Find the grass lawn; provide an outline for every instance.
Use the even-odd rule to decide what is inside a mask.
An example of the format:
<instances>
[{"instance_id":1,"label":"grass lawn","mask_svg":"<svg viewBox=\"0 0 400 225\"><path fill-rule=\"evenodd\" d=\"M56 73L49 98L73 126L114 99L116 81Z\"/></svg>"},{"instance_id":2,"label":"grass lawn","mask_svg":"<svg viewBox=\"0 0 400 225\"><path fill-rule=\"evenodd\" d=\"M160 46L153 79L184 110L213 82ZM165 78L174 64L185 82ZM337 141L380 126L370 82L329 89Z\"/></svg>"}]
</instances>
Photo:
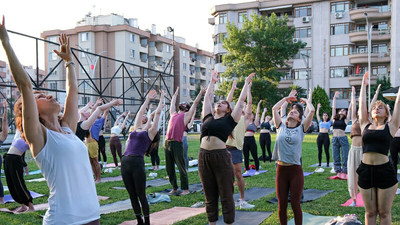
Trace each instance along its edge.
<instances>
[{"instance_id":1,"label":"grass lawn","mask_svg":"<svg viewBox=\"0 0 400 225\"><path fill-rule=\"evenodd\" d=\"M305 177L304 188L306 189L335 190L320 199L310 202L301 204L303 211L311 214L325 216L342 216L345 214L356 214L360 221L364 223L364 208L341 207L340 205L349 199L349 194L347 188L347 182L340 180L330 180L326 177L332 176L326 168L324 173L315 173L309 176ZM267 172L254 177L245 178L246 185L246 189L253 187L260 187L275 188L275 165L261 162L261 166L263 170L267 169ZM124 186L123 181L101 183L96 185L98 195L111 197L110 199L100 202L101 205L123 200L128 199L128 194L126 190L116 190L111 187ZM5 213L0 213L0 224L41 224L45 211L37 211L18 215L14 215ZM307 134L304 139L302 156L303 164L303 170L307 172L312 172L316 168L308 166L317 162L316 134ZM205 201L204 196L200 193L195 193L187 196L171 196L172 202L150 205L150 209L151 213L176 206L182 206L189 207L199 201ZM272 215L261 224L279 224L278 215L278 205L266 202L277 195L273 194L252 202L256 207L251 211L269 211L274 213ZM105 215L101 215L101 224L119 224L128 220L135 220L133 210L128 210ZM191 134L189 137L189 156L197 159L199 147L199 134ZM40 193L48 195L49 191L46 182L26 182L28 189ZM392 209L392 224L400 225L400 197L396 196ZM182 225L191 224L207 224L207 219L205 213L177 223ZM27 161L30 171L39 169L29 153L27 156ZM197 172L191 172L189 175L189 184L198 183L200 180ZM151 187L147 189L147 193L157 192L172 187L169 185L158 187ZM120 176L120 170L113 170L113 173L102 174L102 177L113 176ZM165 165L164 156L164 150L160 146L159 153L161 161L161 165ZM11 209L17 208L19 204L15 203L9 203L1 206ZM34 199L34 204L38 204L47 202L47 197ZM157 178L168 176L165 170L155 171L159 174ZM27 175L25 179L41 178L42 174L36 175ZM112 157L107 145L107 151L108 163L112 163ZM289 205L288 210L288 219L293 219L293 214ZM149 157L145 157L145 163L151 162ZM3 185L6 185L5 178L1 178ZM273 146L276 135L272 134ZM258 154L261 155L261 150L258 146ZM147 175L154 171L146 171ZM239 191L235 185L235 192ZM258 134L255 139L258 140Z\"/></svg>"}]
</instances>

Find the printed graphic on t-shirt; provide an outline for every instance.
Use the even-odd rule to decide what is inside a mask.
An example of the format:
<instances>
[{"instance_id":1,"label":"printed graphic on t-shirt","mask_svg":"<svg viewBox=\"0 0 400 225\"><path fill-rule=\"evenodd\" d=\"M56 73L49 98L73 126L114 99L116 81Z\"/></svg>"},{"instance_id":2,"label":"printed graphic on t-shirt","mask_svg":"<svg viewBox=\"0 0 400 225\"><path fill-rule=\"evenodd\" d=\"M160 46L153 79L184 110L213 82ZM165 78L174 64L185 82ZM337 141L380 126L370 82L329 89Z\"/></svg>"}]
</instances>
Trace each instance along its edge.
<instances>
[{"instance_id":1,"label":"printed graphic on t-shirt","mask_svg":"<svg viewBox=\"0 0 400 225\"><path fill-rule=\"evenodd\" d=\"M297 129L286 129L285 134L286 138L285 139L286 142L290 144L295 144L292 141L292 137L296 136L298 132Z\"/></svg>"}]
</instances>

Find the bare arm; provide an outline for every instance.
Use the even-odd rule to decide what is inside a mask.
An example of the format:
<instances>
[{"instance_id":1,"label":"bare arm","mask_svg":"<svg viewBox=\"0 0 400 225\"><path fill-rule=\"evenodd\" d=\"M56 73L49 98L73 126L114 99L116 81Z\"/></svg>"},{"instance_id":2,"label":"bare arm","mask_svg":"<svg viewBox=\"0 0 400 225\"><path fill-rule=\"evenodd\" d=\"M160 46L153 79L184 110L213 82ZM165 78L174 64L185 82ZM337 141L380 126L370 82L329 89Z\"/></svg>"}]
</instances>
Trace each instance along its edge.
<instances>
[{"instance_id":1,"label":"bare arm","mask_svg":"<svg viewBox=\"0 0 400 225\"><path fill-rule=\"evenodd\" d=\"M231 103L233 98L234 92L234 91L238 89L236 86L237 85L237 81L235 80L234 79L232 86L232 87L227 97L227 101L230 103Z\"/></svg>"},{"instance_id":2,"label":"bare arm","mask_svg":"<svg viewBox=\"0 0 400 225\"><path fill-rule=\"evenodd\" d=\"M4 110L2 120L2 130L0 136L0 141L4 142L8 135L8 119L7 102L5 99L3 102L3 106Z\"/></svg>"},{"instance_id":3,"label":"bare arm","mask_svg":"<svg viewBox=\"0 0 400 225\"><path fill-rule=\"evenodd\" d=\"M310 103L309 99L302 98L301 101L306 102L309 114L308 112L308 114L303 122L303 131L306 132L310 126L315 112L315 109L311 102Z\"/></svg>"},{"instance_id":4,"label":"bare arm","mask_svg":"<svg viewBox=\"0 0 400 225\"><path fill-rule=\"evenodd\" d=\"M351 118L352 110L352 106L351 101L348 107L347 115L345 119L345 124L347 125L349 122Z\"/></svg>"},{"instance_id":5,"label":"bare arm","mask_svg":"<svg viewBox=\"0 0 400 225\"><path fill-rule=\"evenodd\" d=\"M190 121L187 126L189 128L191 128L193 125L196 112L196 110L195 108L195 112L194 112Z\"/></svg>"},{"instance_id":6,"label":"bare arm","mask_svg":"<svg viewBox=\"0 0 400 225\"><path fill-rule=\"evenodd\" d=\"M80 109L79 110L79 114L80 114L87 111L89 108L93 106L93 104L90 100L85 106Z\"/></svg>"},{"instance_id":7,"label":"bare arm","mask_svg":"<svg viewBox=\"0 0 400 225\"><path fill-rule=\"evenodd\" d=\"M190 108L188 112L185 112L184 117L184 124L186 125L191 121L189 120L193 117L196 110L197 106L201 100L202 95L205 93L205 87L202 87L195 100Z\"/></svg>"},{"instance_id":8,"label":"bare arm","mask_svg":"<svg viewBox=\"0 0 400 225\"><path fill-rule=\"evenodd\" d=\"M164 106L163 101L162 101L164 97L164 91L161 91L161 94L159 103L156 110L155 109L155 114L152 125L149 130L148 133L150 139L153 140L156 135L157 135L158 129L158 123L160 118L161 112Z\"/></svg>"},{"instance_id":9,"label":"bare arm","mask_svg":"<svg viewBox=\"0 0 400 225\"><path fill-rule=\"evenodd\" d=\"M114 126L119 126L119 122L121 119L125 114L126 113L123 113L119 115L116 120L114 124Z\"/></svg>"},{"instance_id":10,"label":"bare arm","mask_svg":"<svg viewBox=\"0 0 400 225\"><path fill-rule=\"evenodd\" d=\"M312 102L312 89L310 88L309 90L308 101L311 102ZM304 112L305 117L307 117L307 116L309 112L308 110L309 110L307 106Z\"/></svg>"},{"instance_id":11,"label":"bare arm","mask_svg":"<svg viewBox=\"0 0 400 225\"><path fill-rule=\"evenodd\" d=\"M92 105L91 109L91 113L93 113L96 109L98 107L101 105L102 105L103 101L102 98L98 98L95 103L95 104Z\"/></svg>"},{"instance_id":12,"label":"bare arm","mask_svg":"<svg viewBox=\"0 0 400 225\"><path fill-rule=\"evenodd\" d=\"M130 110L125 117L125 118L122 124L119 125L119 126L122 131L125 127L125 126L130 114L131 114Z\"/></svg>"},{"instance_id":13,"label":"bare arm","mask_svg":"<svg viewBox=\"0 0 400 225\"><path fill-rule=\"evenodd\" d=\"M262 102L262 100L260 100L257 106L257 109L255 117L254 124L258 127L260 124L259 115L260 111L259 113L260 109L260 106Z\"/></svg>"},{"instance_id":14,"label":"bare arm","mask_svg":"<svg viewBox=\"0 0 400 225\"><path fill-rule=\"evenodd\" d=\"M374 95L373 99L371 101L371 103L370 103L368 112L372 111L371 110L371 105L372 105L377 101L381 86L381 84L379 84Z\"/></svg>"},{"instance_id":15,"label":"bare arm","mask_svg":"<svg viewBox=\"0 0 400 225\"><path fill-rule=\"evenodd\" d=\"M316 115L318 124L321 120L320 115L320 111L321 105L322 104L318 103L317 108Z\"/></svg>"},{"instance_id":16,"label":"bare arm","mask_svg":"<svg viewBox=\"0 0 400 225\"><path fill-rule=\"evenodd\" d=\"M336 91L333 98L332 103L332 114L331 121L333 122L336 115L336 99L339 95L339 93L340 92Z\"/></svg>"},{"instance_id":17,"label":"bare arm","mask_svg":"<svg viewBox=\"0 0 400 225\"><path fill-rule=\"evenodd\" d=\"M59 38L60 46L60 51L54 50L54 51L66 64L66 93L65 108L64 113L61 119L61 125L69 127L75 134L78 118L79 120L78 109L78 89L77 80L74 68L72 61L72 57L69 42L69 37L67 38L66 34L62 34Z\"/></svg>"},{"instance_id":18,"label":"bare arm","mask_svg":"<svg viewBox=\"0 0 400 225\"><path fill-rule=\"evenodd\" d=\"M154 99L155 99L157 94L155 90L151 90L147 95L145 101L140 108L137 114L136 115L134 126L134 130L136 130L138 125L141 124L142 117L144 114L147 108L150 101ZM172 106L172 102L171 100L171 104ZM178 92L178 89L177 90Z\"/></svg>"},{"instance_id":19,"label":"bare arm","mask_svg":"<svg viewBox=\"0 0 400 225\"><path fill-rule=\"evenodd\" d=\"M214 71L212 73L212 79L211 79L205 94L203 105L202 114L201 116L203 120L205 116L211 113L212 113L212 105L213 101L214 87L215 83L219 80L218 72Z\"/></svg>"},{"instance_id":20,"label":"bare arm","mask_svg":"<svg viewBox=\"0 0 400 225\"><path fill-rule=\"evenodd\" d=\"M368 114L366 100L366 87L368 84L368 80L369 72L366 72L363 77L360 93L359 108L359 113L360 111L359 117L361 129L361 131L363 131L365 127L369 123Z\"/></svg>"},{"instance_id":21,"label":"bare arm","mask_svg":"<svg viewBox=\"0 0 400 225\"><path fill-rule=\"evenodd\" d=\"M172 117L173 113L177 112L176 111L176 100L177 96L179 93L179 86L178 86L171 100L170 105L170 114Z\"/></svg>"},{"instance_id":22,"label":"bare arm","mask_svg":"<svg viewBox=\"0 0 400 225\"><path fill-rule=\"evenodd\" d=\"M114 100L106 104L100 106L96 108L96 109L87 120L83 121L80 125L80 127L84 130L89 130L96 120L101 113L109 110L112 106L116 106L122 103L122 99L117 99L119 100ZM106 118L108 114L108 111L106 116L105 114ZM103 116L104 118L104 113Z\"/></svg>"},{"instance_id":23,"label":"bare arm","mask_svg":"<svg viewBox=\"0 0 400 225\"><path fill-rule=\"evenodd\" d=\"M260 123L263 123L265 120L265 115L267 111L267 108L264 108L260 121Z\"/></svg>"},{"instance_id":24,"label":"bare arm","mask_svg":"<svg viewBox=\"0 0 400 225\"><path fill-rule=\"evenodd\" d=\"M393 137L394 137L396 133L400 126L400 118L399 120L400 114L400 87L399 89L396 100L395 99L395 104L393 108L393 114L391 119L389 123L389 125L390 131Z\"/></svg>"},{"instance_id":25,"label":"bare arm","mask_svg":"<svg viewBox=\"0 0 400 225\"><path fill-rule=\"evenodd\" d=\"M255 74L256 73L252 73L246 78L245 83L242 88L241 93L237 102L237 107L235 107L231 114L231 115L235 122L238 122L240 119L242 112L243 108L243 104L246 98L247 92L250 91L251 81Z\"/></svg>"},{"instance_id":26,"label":"bare arm","mask_svg":"<svg viewBox=\"0 0 400 225\"><path fill-rule=\"evenodd\" d=\"M46 135L46 131L45 127L41 125L39 121L38 108L37 110L36 100L33 91L32 85L29 77L24 70L17 57L9 41L9 38L5 26L5 21L3 15L3 21L0 25L0 38L2 42L3 47L7 56L14 81L18 88L21 94L22 100L22 113L24 134L27 141L30 145L32 153L34 157L41 151L45 144Z\"/></svg>"},{"instance_id":27,"label":"bare arm","mask_svg":"<svg viewBox=\"0 0 400 225\"><path fill-rule=\"evenodd\" d=\"M289 103L285 101L281 107L280 110L280 116L282 119L285 115L286 117L286 112L288 104Z\"/></svg>"},{"instance_id":28,"label":"bare arm","mask_svg":"<svg viewBox=\"0 0 400 225\"><path fill-rule=\"evenodd\" d=\"M297 100L295 96L297 92L294 88L290 93L288 97L285 97L275 104L272 109L273 119L275 126L278 129L282 121L282 118L280 114L279 115L279 110L280 108L282 112L281 106L282 107L286 101L286 103L287 103L291 101L295 101Z\"/></svg>"}]
</instances>

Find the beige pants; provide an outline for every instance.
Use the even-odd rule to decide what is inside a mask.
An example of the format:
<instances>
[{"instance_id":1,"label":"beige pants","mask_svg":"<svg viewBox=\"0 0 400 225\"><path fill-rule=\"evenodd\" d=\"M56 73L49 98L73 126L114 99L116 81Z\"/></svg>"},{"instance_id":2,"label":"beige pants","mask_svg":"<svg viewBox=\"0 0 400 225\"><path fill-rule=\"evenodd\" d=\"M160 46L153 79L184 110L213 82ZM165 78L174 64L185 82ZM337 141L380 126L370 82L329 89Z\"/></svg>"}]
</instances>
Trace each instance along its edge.
<instances>
[{"instance_id":1,"label":"beige pants","mask_svg":"<svg viewBox=\"0 0 400 225\"><path fill-rule=\"evenodd\" d=\"M352 199L356 199L357 194L358 190L358 175L356 172L357 169L361 163L363 151L362 153L362 146L355 146L351 145L351 148L349 152L347 165L348 175L347 179L348 185L348 190L350 195Z\"/></svg>"}]
</instances>

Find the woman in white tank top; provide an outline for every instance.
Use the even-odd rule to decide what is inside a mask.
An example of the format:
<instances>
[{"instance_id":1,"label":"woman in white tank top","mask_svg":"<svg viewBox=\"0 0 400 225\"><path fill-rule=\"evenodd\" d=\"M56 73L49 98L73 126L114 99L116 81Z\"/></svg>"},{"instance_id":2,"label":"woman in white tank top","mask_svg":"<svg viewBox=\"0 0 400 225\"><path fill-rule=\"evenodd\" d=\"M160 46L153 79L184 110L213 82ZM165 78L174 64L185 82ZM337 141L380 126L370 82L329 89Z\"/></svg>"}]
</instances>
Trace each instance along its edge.
<instances>
[{"instance_id":1,"label":"woman in white tank top","mask_svg":"<svg viewBox=\"0 0 400 225\"><path fill-rule=\"evenodd\" d=\"M43 224L100 224L99 204L97 198L96 190L86 147L75 134L78 118L78 91L76 75L68 38L64 33L59 38L61 51L53 50L64 62L66 69L66 97L64 113L59 117L61 109L60 105L51 95L47 95L42 92L33 93L33 88L29 77L24 70L10 44L4 21L0 24L0 37L9 62L13 78L21 94L22 110L15 111L15 121L20 124L19 129L23 132L31 150L33 156L48 184L50 190L49 203L49 208L43 220Z\"/></svg>"}]
</instances>

